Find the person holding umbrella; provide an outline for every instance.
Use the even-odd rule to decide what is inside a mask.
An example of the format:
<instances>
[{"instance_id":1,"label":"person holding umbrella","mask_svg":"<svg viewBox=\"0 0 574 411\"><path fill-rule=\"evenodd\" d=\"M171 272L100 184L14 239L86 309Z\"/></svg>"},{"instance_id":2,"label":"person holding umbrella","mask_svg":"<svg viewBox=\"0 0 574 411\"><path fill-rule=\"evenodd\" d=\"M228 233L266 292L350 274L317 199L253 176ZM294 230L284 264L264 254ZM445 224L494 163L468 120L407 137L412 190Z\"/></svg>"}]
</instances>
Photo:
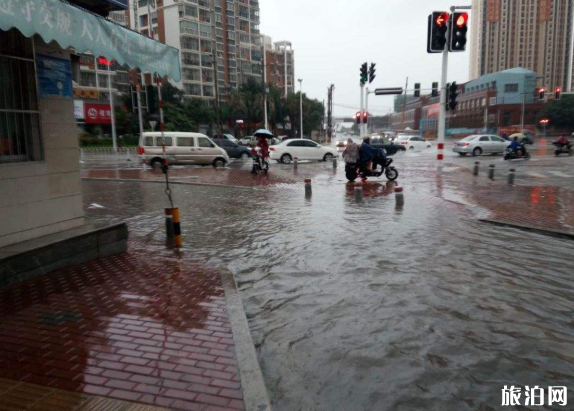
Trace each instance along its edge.
<instances>
[{"instance_id":1,"label":"person holding umbrella","mask_svg":"<svg viewBox=\"0 0 574 411\"><path fill-rule=\"evenodd\" d=\"M258 148L259 153L254 154L259 156L260 169L267 170L268 168L270 154L269 149L269 145L267 139L269 138L273 138L273 134L265 129L258 129L254 134L258 141L254 149L256 152ZM265 163L268 166L264 167Z\"/></svg>"}]
</instances>

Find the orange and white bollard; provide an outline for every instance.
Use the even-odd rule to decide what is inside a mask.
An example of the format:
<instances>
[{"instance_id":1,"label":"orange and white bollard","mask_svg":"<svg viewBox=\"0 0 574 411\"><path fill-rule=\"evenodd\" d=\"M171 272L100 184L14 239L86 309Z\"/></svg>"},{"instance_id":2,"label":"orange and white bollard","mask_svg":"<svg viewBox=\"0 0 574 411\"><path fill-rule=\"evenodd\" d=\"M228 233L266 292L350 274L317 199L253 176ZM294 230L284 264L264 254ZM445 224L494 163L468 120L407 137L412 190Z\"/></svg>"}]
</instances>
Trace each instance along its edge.
<instances>
[{"instance_id":1,"label":"orange and white bollard","mask_svg":"<svg viewBox=\"0 0 574 411\"><path fill-rule=\"evenodd\" d=\"M179 248L183 245L183 239L181 231L180 213L179 208L173 208L172 210L173 222L174 238L174 242L175 246Z\"/></svg>"}]
</instances>

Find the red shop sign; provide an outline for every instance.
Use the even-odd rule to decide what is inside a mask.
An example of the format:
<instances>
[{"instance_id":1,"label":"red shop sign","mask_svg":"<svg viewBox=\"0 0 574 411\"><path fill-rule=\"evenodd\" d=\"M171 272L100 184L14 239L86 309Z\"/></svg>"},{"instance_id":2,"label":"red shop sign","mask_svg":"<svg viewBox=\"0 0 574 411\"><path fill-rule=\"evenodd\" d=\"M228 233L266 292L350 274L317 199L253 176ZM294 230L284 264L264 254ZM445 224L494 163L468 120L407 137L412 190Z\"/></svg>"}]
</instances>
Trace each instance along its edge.
<instances>
[{"instance_id":1,"label":"red shop sign","mask_svg":"<svg viewBox=\"0 0 574 411\"><path fill-rule=\"evenodd\" d=\"M111 124L111 106L108 104L95 104L85 103L84 107L85 113L85 123L90 124Z\"/></svg>"}]
</instances>

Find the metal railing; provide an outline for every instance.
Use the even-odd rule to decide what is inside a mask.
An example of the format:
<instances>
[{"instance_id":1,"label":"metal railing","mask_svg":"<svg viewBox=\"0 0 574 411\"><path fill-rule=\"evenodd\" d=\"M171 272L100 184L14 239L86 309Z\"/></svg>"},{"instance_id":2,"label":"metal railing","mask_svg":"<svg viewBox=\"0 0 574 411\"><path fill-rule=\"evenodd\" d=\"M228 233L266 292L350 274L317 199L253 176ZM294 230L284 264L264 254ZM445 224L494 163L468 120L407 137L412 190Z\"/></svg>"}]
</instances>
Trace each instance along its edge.
<instances>
[{"instance_id":1,"label":"metal railing","mask_svg":"<svg viewBox=\"0 0 574 411\"><path fill-rule=\"evenodd\" d=\"M87 147L83 148L80 148L80 162L89 164L106 163L124 163L136 166L140 165L140 161L137 149L136 147L120 147L117 152L114 152L113 148L109 147Z\"/></svg>"}]
</instances>

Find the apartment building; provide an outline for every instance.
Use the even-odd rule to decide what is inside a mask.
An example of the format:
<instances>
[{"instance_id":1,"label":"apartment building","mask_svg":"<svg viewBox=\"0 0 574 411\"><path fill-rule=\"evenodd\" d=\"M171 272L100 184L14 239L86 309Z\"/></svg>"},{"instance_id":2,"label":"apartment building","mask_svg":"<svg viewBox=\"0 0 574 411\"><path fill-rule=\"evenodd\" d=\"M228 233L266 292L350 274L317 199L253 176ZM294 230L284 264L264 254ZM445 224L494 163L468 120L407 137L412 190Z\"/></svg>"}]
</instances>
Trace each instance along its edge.
<instances>
[{"instance_id":1,"label":"apartment building","mask_svg":"<svg viewBox=\"0 0 574 411\"><path fill-rule=\"evenodd\" d=\"M470 78L473 79L483 75L516 67L522 67L536 72L539 76L538 85L552 88L560 86L566 89L572 84L571 75L573 56L572 50L573 42L573 24L574 0L472 0L472 20L470 54Z\"/></svg>"},{"instance_id":2,"label":"apartment building","mask_svg":"<svg viewBox=\"0 0 574 411\"><path fill-rule=\"evenodd\" d=\"M264 36L265 63L266 77L266 83L283 90L285 97L290 93L295 93L294 51L290 42L284 41L273 43L272 38L268 36Z\"/></svg>"},{"instance_id":3,"label":"apartment building","mask_svg":"<svg viewBox=\"0 0 574 411\"><path fill-rule=\"evenodd\" d=\"M229 92L236 89L250 78L262 82L262 42L259 27L259 0L161 0L151 1L148 5L148 0L138 0L136 7L130 10L131 15L130 20L134 21L134 28L146 35L150 36L150 27L155 39L181 50L182 80L173 84L185 91L185 96L213 100L217 94L222 101Z\"/></svg>"}]
</instances>

